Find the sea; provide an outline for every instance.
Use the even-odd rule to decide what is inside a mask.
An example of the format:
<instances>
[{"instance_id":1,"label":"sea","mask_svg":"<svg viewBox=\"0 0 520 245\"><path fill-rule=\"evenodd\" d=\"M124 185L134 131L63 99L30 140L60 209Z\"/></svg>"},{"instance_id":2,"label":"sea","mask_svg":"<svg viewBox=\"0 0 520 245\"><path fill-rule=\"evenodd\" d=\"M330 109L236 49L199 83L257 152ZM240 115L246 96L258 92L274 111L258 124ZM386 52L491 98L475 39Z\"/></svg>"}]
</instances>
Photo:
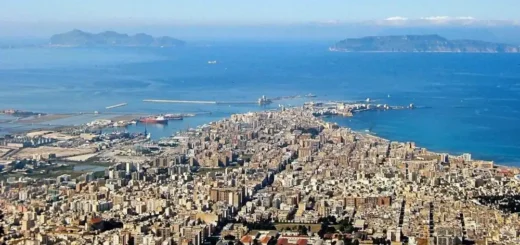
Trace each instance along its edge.
<instances>
[{"instance_id":1,"label":"sea","mask_svg":"<svg viewBox=\"0 0 520 245\"><path fill-rule=\"evenodd\" d=\"M135 125L122 130L144 133L145 127L155 140L170 136L176 132L224 118L236 113L274 109L280 106L297 106L307 101L357 101L369 98L374 103L405 106L412 103L420 108L413 110L374 111L359 113L352 117L330 117L325 119L362 132L368 130L375 135L397 141L414 141L418 145L433 151L455 154L470 153L476 159L491 160L504 165L520 166L520 54L410 53L361 53L329 52L328 47L335 42L295 42L228 41L220 42L195 43L181 48L67 48L36 47L0 49L0 109L16 109L47 113L92 113L97 110L97 115L85 114L38 124L20 124L0 115L0 134L9 133L47 126L75 125L102 118L110 118L117 114L197 113L197 116L171 122L167 125ZM241 104L218 105L206 104L175 104L145 103L145 99L228 101L255 101L263 95L271 98L281 96L304 95L313 93L317 98L300 98L277 101L271 105ZM108 110L104 108L121 102L129 105ZM216 65L207 62L216 60Z\"/></svg>"}]
</instances>

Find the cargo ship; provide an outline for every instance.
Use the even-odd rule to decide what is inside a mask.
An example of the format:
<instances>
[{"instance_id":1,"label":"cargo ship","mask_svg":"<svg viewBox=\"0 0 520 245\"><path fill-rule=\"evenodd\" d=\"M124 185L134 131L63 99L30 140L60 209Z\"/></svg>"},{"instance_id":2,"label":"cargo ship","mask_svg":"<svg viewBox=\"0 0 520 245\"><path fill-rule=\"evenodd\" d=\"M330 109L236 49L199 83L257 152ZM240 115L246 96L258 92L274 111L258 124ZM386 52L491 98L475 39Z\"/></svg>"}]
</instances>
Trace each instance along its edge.
<instances>
[{"instance_id":1,"label":"cargo ship","mask_svg":"<svg viewBox=\"0 0 520 245\"><path fill-rule=\"evenodd\" d=\"M145 117L140 119L139 122L144 123L164 124L167 124L168 120L164 117L163 116L160 116L156 117Z\"/></svg>"},{"instance_id":2,"label":"cargo ship","mask_svg":"<svg viewBox=\"0 0 520 245\"><path fill-rule=\"evenodd\" d=\"M178 114L167 114L163 116L165 117L164 118L168 120L183 120L183 116Z\"/></svg>"}]
</instances>

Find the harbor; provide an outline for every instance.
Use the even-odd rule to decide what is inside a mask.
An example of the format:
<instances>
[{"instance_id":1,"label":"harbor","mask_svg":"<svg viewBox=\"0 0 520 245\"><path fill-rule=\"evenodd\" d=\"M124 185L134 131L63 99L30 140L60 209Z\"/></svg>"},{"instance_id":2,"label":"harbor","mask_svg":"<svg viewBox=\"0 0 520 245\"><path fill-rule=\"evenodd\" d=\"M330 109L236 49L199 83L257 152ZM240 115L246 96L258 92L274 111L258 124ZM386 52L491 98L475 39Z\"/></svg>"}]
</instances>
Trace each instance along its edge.
<instances>
[{"instance_id":1,"label":"harbor","mask_svg":"<svg viewBox=\"0 0 520 245\"><path fill-rule=\"evenodd\" d=\"M379 111L396 110L415 109L419 108L412 103L407 106L392 105L384 104L377 104L371 103L370 98L365 101L347 102L342 101L320 102L308 102L304 104L304 108L310 109L315 116L344 116L348 117L352 116L356 113L367 111Z\"/></svg>"},{"instance_id":2,"label":"harbor","mask_svg":"<svg viewBox=\"0 0 520 245\"><path fill-rule=\"evenodd\" d=\"M109 106L103 110L91 112L81 112L57 114L43 114L44 116L32 116L24 118L18 118L12 117L11 124L4 128L4 131L11 129L11 132L17 132L36 129L50 129L58 127L85 125L95 128L127 131L133 133L141 133L147 131L151 131L153 139L158 139L170 135L173 131L186 130L194 126L206 123L211 119L215 119L232 114L239 108L245 112L262 108L264 109L287 108L295 106L303 106L313 111L314 116L344 116L349 117L356 113L366 111L381 110L379 111L413 109L417 107L412 104L405 106L378 104L369 99L358 101L315 101L316 96L312 94L307 95L281 96L270 98L266 96L262 96L255 101L220 101L198 100L173 100L151 99L142 100L146 103L163 103L170 104L181 103L211 105L250 105L248 106L240 106L233 109L224 109L227 113L219 113L218 107L206 110L193 108L200 111L171 113L166 111L166 107L157 111L152 108L147 112L142 110L126 111L116 110L116 108L127 106L127 102ZM22 122L26 122L24 127L15 126ZM293 99L301 99L296 101L292 101L294 105L287 104ZM34 115L37 113L25 112L24 115ZM275 106L274 101L283 101Z\"/></svg>"},{"instance_id":3,"label":"harbor","mask_svg":"<svg viewBox=\"0 0 520 245\"><path fill-rule=\"evenodd\" d=\"M299 98L314 98L318 96L311 94L306 95L282 96L279 97L269 98L264 95L259 98L255 101L214 101L192 100L178 100L156 99L146 99L142 102L153 103L178 103L183 104L181 103L192 104L202 104L223 105L244 104L248 104L252 105L256 104L261 105L265 105L273 103L275 101L287 100Z\"/></svg>"}]
</instances>

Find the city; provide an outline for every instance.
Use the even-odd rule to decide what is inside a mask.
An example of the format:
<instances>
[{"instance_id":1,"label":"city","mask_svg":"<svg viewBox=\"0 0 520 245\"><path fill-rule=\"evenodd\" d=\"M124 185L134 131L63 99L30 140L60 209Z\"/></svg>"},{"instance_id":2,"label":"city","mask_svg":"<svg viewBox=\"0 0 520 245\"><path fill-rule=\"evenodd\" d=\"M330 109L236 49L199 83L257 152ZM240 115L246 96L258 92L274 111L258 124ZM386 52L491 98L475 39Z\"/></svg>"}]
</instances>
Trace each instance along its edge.
<instances>
[{"instance_id":1,"label":"city","mask_svg":"<svg viewBox=\"0 0 520 245\"><path fill-rule=\"evenodd\" d=\"M520 169L496 165L492 162L472 159L470 153L457 156L432 152L411 142L395 142L341 127L316 116L324 110L307 104L306 106L240 114L171 136L172 146L151 145L144 135L97 135L71 129L39 135L29 134L36 149L59 143L66 151L54 152L48 149L37 155L10 153L2 170L11 176L1 181L0 202L4 240L10 244L252 244L492 244L520 244L519 192L520 188ZM111 163L96 171L64 174L53 168L61 152L79 151L76 155L94 154L99 162ZM50 168L56 176L27 174L28 169ZM14 140L3 139L5 145L15 146ZM13 173L15 168L25 168L25 174ZM358 107L342 105L341 109L349 111ZM21 160L30 162L20 167Z\"/></svg>"}]
</instances>

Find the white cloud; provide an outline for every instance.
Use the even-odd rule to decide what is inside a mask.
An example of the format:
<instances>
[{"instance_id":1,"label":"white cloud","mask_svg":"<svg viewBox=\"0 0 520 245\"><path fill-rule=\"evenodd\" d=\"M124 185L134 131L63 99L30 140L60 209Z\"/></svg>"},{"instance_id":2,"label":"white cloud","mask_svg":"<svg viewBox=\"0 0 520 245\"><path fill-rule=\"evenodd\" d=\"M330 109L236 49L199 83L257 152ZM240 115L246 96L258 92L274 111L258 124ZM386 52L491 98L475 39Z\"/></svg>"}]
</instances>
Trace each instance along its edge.
<instances>
[{"instance_id":1,"label":"white cloud","mask_svg":"<svg viewBox=\"0 0 520 245\"><path fill-rule=\"evenodd\" d=\"M387 18L384 20L391 21L404 21L408 20L408 18L400 16L395 16Z\"/></svg>"},{"instance_id":2,"label":"white cloud","mask_svg":"<svg viewBox=\"0 0 520 245\"><path fill-rule=\"evenodd\" d=\"M405 17L399 16L394 16L375 22L384 25L402 25L425 24L472 24L479 21L473 17L469 16L459 16L455 17L449 16L430 16L415 18L413 19Z\"/></svg>"},{"instance_id":3,"label":"white cloud","mask_svg":"<svg viewBox=\"0 0 520 245\"><path fill-rule=\"evenodd\" d=\"M461 17L455 17L459 20L476 20L474 17L468 16L463 17L465 16Z\"/></svg>"},{"instance_id":4,"label":"white cloud","mask_svg":"<svg viewBox=\"0 0 520 245\"><path fill-rule=\"evenodd\" d=\"M472 21L476 20L474 17L468 16L453 17L449 16L430 16L428 17L421 17L420 20L424 20L434 22L443 22L456 21L463 20L468 21Z\"/></svg>"},{"instance_id":5,"label":"white cloud","mask_svg":"<svg viewBox=\"0 0 520 245\"><path fill-rule=\"evenodd\" d=\"M423 20L436 21L442 21L449 20L452 18L448 16L430 16L428 17L422 17L419 19Z\"/></svg>"}]
</instances>

